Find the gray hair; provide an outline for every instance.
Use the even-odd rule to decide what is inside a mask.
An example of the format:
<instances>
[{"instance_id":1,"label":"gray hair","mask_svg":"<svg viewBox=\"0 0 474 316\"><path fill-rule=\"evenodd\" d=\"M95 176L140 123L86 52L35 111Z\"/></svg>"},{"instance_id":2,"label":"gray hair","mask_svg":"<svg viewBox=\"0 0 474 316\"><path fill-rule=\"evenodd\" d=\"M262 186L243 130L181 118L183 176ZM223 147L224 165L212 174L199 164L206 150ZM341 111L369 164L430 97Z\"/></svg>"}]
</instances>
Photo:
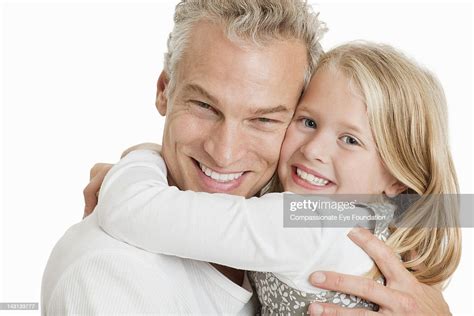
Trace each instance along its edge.
<instances>
[{"instance_id":1,"label":"gray hair","mask_svg":"<svg viewBox=\"0 0 474 316\"><path fill-rule=\"evenodd\" d=\"M318 60L322 53L322 49L319 42L326 29L325 24L317 19L319 14L314 13L311 6L302 0L182 0L176 7L174 19L175 25L167 41L168 50L165 54L164 63L164 71L169 79L168 97L173 92L175 84L174 75L179 61L183 54L193 26L196 22L205 20L223 25L226 35L230 40L237 39L245 40L257 45L264 45L272 40L299 39L307 46L308 64L304 79L306 89Z\"/></svg>"}]
</instances>

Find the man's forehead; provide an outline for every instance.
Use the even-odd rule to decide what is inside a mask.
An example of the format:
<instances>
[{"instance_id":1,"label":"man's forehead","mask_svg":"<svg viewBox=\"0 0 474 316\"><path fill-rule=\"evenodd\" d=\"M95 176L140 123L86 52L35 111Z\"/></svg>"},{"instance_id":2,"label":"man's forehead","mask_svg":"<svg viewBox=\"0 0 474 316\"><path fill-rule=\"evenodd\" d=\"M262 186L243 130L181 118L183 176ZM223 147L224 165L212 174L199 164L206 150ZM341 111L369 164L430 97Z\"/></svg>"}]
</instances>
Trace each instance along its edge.
<instances>
[{"instance_id":1,"label":"man's forehead","mask_svg":"<svg viewBox=\"0 0 474 316\"><path fill-rule=\"evenodd\" d=\"M221 73L230 75L234 72L238 72L242 77L260 76L263 79L269 80L273 77L277 77L289 72L297 72L298 77L303 77L308 66L307 59L307 49L305 45L301 40L291 39L286 40L278 39L268 41L264 45L255 43L250 40L230 40L225 34L222 26L213 23L199 22L193 28L184 51L182 61L185 66L183 70L186 71L192 70L189 67L196 68L200 71L207 71L212 68L216 74Z\"/></svg>"}]
</instances>

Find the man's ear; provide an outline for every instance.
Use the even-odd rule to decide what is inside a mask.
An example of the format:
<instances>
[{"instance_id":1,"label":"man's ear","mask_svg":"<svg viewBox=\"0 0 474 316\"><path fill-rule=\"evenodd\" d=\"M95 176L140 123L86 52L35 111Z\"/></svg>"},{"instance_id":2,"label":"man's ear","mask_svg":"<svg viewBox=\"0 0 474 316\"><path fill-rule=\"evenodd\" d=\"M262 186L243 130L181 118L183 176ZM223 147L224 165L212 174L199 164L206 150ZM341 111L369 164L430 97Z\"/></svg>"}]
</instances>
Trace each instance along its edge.
<instances>
[{"instance_id":1,"label":"man's ear","mask_svg":"<svg viewBox=\"0 0 474 316\"><path fill-rule=\"evenodd\" d=\"M408 189L408 187L402 183L397 180L393 179L395 180L390 184L387 187L384 192L387 196L391 198L395 197L399 194Z\"/></svg>"},{"instance_id":2,"label":"man's ear","mask_svg":"<svg viewBox=\"0 0 474 316\"><path fill-rule=\"evenodd\" d=\"M157 84L157 92L156 96L155 105L159 113L163 116L167 115L166 114L168 103L167 95L167 91L169 80L168 76L167 75L164 71L162 71L158 79Z\"/></svg>"}]
</instances>

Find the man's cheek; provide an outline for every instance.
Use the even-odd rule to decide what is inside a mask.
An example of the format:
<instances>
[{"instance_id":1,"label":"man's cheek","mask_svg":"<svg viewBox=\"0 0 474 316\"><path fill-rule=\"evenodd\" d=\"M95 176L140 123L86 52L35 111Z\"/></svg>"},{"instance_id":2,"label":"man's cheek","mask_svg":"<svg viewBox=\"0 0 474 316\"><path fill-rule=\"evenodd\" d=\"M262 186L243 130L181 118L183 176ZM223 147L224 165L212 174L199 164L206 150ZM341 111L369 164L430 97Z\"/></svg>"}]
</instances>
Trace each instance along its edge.
<instances>
[{"instance_id":1,"label":"man's cheek","mask_svg":"<svg viewBox=\"0 0 474 316\"><path fill-rule=\"evenodd\" d=\"M267 163L267 169L272 169L267 171L273 173L276 168L277 168L280 157L280 151L273 148L273 150L266 155L265 160Z\"/></svg>"},{"instance_id":2,"label":"man's cheek","mask_svg":"<svg viewBox=\"0 0 474 316\"><path fill-rule=\"evenodd\" d=\"M285 134L286 130L280 134L274 141L271 147L272 147L272 155L275 156L277 161L279 160L281 152L283 148L285 138Z\"/></svg>"}]
</instances>

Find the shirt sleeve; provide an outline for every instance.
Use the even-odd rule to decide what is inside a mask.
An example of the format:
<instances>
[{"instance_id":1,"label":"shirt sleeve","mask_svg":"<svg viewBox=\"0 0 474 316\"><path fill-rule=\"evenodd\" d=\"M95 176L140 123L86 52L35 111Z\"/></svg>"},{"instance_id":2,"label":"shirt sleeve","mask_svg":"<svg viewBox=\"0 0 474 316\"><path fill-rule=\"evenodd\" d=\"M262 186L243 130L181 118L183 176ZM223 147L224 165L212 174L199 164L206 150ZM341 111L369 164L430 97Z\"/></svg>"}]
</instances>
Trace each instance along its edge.
<instances>
[{"instance_id":1,"label":"shirt sleeve","mask_svg":"<svg viewBox=\"0 0 474 316\"><path fill-rule=\"evenodd\" d=\"M346 236L349 228L324 229L320 228L285 228L283 224L283 193L266 194L262 197L246 199L242 197L224 194L187 191L182 191L167 184L165 163L158 153L143 150L130 153L111 170L105 179L101 191L97 208L99 224L112 237L151 252L216 263L244 270L275 272L289 280L304 273L312 273L312 267L317 267L319 262L329 263L326 254L330 249L341 251L346 248L358 249ZM357 252L364 257L368 257L359 248ZM354 265L355 256L349 264ZM348 273L346 268L339 271Z\"/></svg>"}]
</instances>

